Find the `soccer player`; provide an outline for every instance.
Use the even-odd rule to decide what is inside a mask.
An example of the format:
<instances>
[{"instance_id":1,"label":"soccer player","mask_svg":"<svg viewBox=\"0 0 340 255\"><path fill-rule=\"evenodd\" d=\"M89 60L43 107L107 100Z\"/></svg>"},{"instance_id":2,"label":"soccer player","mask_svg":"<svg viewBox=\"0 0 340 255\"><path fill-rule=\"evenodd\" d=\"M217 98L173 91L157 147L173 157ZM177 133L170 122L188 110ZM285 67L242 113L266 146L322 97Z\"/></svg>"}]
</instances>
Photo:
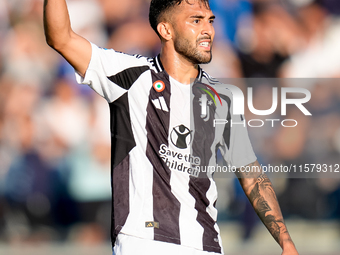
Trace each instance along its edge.
<instances>
[{"instance_id":1,"label":"soccer player","mask_svg":"<svg viewBox=\"0 0 340 255\"><path fill-rule=\"evenodd\" d=\"M119 255L152 254L191 254L195 255L212 254L223 254L221 239L216 221L217 212L214 206L217 198L215 183L211 177L199 178L192 166L200 164L205 155L198 153L192 155L189 144L203 151L209 145L219 146L226 161L236 167L260 167L251 147L246 128L225 127L221 138L192 131L190 120L191 98L190 79L194 78L200 84L204 84L213 91L218 88L217 82L200 68L198 64L210 62L212 57L211 49L215 34L213 24L215 17L210 9L208 0L151 0L149 19L151 26L159 36L162 46L160 54L154 58L148 58L137 55L133 56L97 47L72 31L65 0L44 0L44 24L47 43L64 57L75 69L79 83L88 85L108 101L111 116L112 156L111 178L113 199L112 206L112 241L114 254ZM294 255L298 254L286 228L272 185L266 175L258 173L239 177L240 183L258 215L283 250L282 255ZM222 97L230 105L232 95ZM208 147L209 158L214 158ZM227 108L222 114L229 116Z\"/></svg>"}]
</instances>

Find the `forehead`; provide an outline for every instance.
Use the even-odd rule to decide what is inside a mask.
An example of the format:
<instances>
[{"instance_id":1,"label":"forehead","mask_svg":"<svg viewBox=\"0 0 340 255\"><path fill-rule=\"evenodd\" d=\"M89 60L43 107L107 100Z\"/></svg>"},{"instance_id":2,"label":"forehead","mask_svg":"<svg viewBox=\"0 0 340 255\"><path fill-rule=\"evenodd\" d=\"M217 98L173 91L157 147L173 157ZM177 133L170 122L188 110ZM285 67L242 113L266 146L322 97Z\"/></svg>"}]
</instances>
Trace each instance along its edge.
<instances>
[{"instance_id":1,"label":"forehead","mask_svg":"<svg viewBox=\"0 0 340 255\"><path fill-rule=\"evenodd\" d=\"M191 0L187 1L183 0L182 3L174 8L175 9L174 14L177 16L185 18L193 16L203 16L209 18L214 15L213 14L207 3L197 0Z\"/></svg>"}]
</instances>

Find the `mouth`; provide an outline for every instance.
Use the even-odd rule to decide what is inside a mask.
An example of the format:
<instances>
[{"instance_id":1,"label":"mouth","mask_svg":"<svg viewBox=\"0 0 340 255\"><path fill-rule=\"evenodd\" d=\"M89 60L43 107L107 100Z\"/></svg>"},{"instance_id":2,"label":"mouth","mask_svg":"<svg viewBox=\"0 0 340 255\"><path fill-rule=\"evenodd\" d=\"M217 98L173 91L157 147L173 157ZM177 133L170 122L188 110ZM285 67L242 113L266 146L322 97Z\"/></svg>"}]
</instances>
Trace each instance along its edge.
<instances>
[{"instance_id":1,"label":"mouth","mask_svg":"<svg viewBox=\"0 0 340 255\"><path fill-rule=\"evenodd\" d=\"M211 47L211 40L203 40L202 42L201 40L198 46L202 48L207 51L210 51Z\"/></svg>"}]
</instances>

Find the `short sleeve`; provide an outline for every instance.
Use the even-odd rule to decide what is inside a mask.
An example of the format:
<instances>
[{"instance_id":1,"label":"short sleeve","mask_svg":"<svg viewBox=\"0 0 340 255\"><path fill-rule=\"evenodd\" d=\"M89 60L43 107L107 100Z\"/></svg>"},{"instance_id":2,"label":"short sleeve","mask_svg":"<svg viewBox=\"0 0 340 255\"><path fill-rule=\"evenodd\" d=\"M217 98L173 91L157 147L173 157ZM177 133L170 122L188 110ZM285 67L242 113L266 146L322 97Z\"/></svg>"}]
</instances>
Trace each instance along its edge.
<instances>
[{"instance_id":1,"label":"short sleeve","mask_svg":"<svg viewBox=\"0 0 340 255\"><path fill-rule=\"evenodd\" d=\"M113 49L107 49L101 48L91 43L92 51L91 59L88 67L85 74L85 78L76 73L76 79L79 84L84 84L89 86L96 92L101 96L105 98L108 102L112 102L117 99L127 91L129 87L122 82L113 82L120 79L123 73L130 68L134 67L147 66L146 61L142 61L147 58L138 58L138 57L114 51Z\"/></svg>"},{"instance_id":2,"label":"short sleeve","mask_svg":"<svg viewBox=\"0 0 340 255\"><path fill-rule=\"evenodd\" d=\"M257 159L253 150L249 137L246 124L246 121L242 115L233 115L232 118L231 137L230 160L230 164L235 167L238 168L245 166L256 161Z\"/></svg>"},{"instance_id":3,"label":"short sleeve","mask_svg":"<svg viewBox=\"0 0 340 255\"><path fill-rule=\"evenodd\" d=\"M224 123L223 130L218 132L223 134L219 143L219 147L221 154L228 165L238 168L245 166L252 163L256 161L256 157L251 144L248 134L247 127L247 123L243 115L233 114L233 94L224 84L219 87L216 86L215 88L223 102L222 107L218 107L216 110L218 114L218 119L221 123L217 126L221 127Z\"/></svg>"}]
</instances>

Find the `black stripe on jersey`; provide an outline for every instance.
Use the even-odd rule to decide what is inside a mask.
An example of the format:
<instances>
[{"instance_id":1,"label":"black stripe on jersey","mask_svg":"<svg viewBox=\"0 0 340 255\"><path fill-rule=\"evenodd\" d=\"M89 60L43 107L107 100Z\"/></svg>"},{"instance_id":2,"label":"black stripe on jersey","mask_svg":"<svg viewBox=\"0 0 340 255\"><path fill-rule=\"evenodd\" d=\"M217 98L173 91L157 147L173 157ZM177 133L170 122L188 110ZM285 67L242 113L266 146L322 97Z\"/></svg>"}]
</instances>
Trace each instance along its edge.
<instances>
[{"instance_id":1,"label":"black stripe on jersey","mask_svg":"<svg viewBox=\"0 0 340 255\"><path fill-rule=\"evenodd\" d=\"M112 245L113 247L117 236L121 230L125 223L129 213L129 155L127 155L113 170L111 174L112 178L111 177L112 183L112 209L111 232L111 237Z\"/></svg>"},{"instance_id":2,"label":"black stripe on jersey","mask_svg":"<svg viewBox=\"0 0 340 255\"><path fill-rule=\"evenodd\" d=\"M213 154L211 150L212 145L215 139L215 129L213 124L213 120L215 115L216 106L211 104L208 108L210 118L206 121L200 117L201 111L200 100L201 96L204 92L198 88L205 85L199 82L195 82L193 85L192 92L194 94L193 103L193 118L195 131L192 146L192 152L194 156L198 156L201 158L201 162L200 166L204 167L209 165L209 161ZM189 186L189 191L195 200L195 208L197 211L197 220L204 230L203 237L203 249L204 251L221 253L221 248L218 242L218 233L215 229L215 222L205 209L209 206L209 201L206 194L210 187L211 183L210 179L208 179L206 173L203 171L198 178L190 177ZM217 144L215 150L216 150L218 145Z\"/></svg>"},{"instance_id":3,"label":"black stripe on jersey","mask_svg":"<svg viewBox=\"0 0 340 255\"><path fill-rule=\"evenodd\" d=\"M203 250L208 252L212 252L221 253L221 248L219 244L218 233L215 228L215 222L208 213L206 209L209 205L209 201L206 194L209 189L210 185L210 179L206 178L200 178L190 177L189 186L189 190L190 194L194 197L196 202L195 204L195 208L197 211L197 220L203 228L204 230L202 239L203 243Z\"/></svg>"},{"instance_id":4,"label":"black stripe on jersey","mask_svg":"<svg viewBox=\"0 0 340 255\"><path fill-rule=\"evenodd\" d=\"M154 228L154 240L167 242L171 243L180 244L179 218L180 208L180 203L172 193L170 183L171 171L167 166L165 162L159 158L159 152L161 144L164 144L168 146L168 141L170 117L170 112L157 109L153 103L153 100L163 97L167 105L168 109L170 109L170 101L171 91L169 77L165 72L158 73L151 71L153 83L158 80L164 81L165 88L162 92L158 92L152 87L151 87L147 109L147 118L146 126L148 143L146 150L146 154L151 163L154 167L153 172L153 211L154 221L159 223L159 228Z\"/></svg>"},{"instance_id":5,"label":"black stripe on jersey","mask_svg":"<svg viewBox=\"0 0 340 255\"><path fill-rule=\"evenodd\" d=\"M115 240L122 227L125 223L129 213L129 153L136 145L133 135L129 110L128 93L126 91L120 98L109 104L110 109L111 121L110 127L111 135L111 176L112 198L112 217L111 234L112 244L114 245Z\"/></svg>"},{"instance_id":6,"label":"black stripe on jersey","mask_svg":"<svg viewBox=\"0 0 340 255\"><path fill-rule=\"evenodd\" d=\"M155 57L156 61L156 66L158 66L158 68L160 71L164 71L165 70L160 59L160 55L161 54L157 55L156 59Z\"/></svg>"},{"instance_id":7,"label":"black stripe on jersey","mask_svg":"<svg viewBox=\"0 0 340 255\"><path fill-rule=\"evenodd\" d=\"M154 67L156 68L157 73L159 73L161 71L159 65L157 63L156 57L157 58L156 56L153 60Z\"/></svg>"},{"instance_id":8,"label":"black stripe on jersey","mask_svg":"<svg viewBox=\"0 0 340 255\"><path fill-rule=\"evenodd\" d=\"M192 87L192 92L194 96L193 99L193 105L192 109L193 113L194 135L191 150L192 148L192 154L197 157L200 157L201 161L201 166L208 166L213 153L212 154L211 148L215 138L215 129L213 123L216 109L216 105L210 105L207 110L208 112L208 116L210 116L208 120L204 120L201 116L201 105L200 98L205 92L197 88L203 87L204 89L205 85L200 82L195 82ZM204 172L200 172L200 177L206 178Z\"/></svg>"},{"instance_id":9,"label":"black stripe on jersey","mask_svg":"<svg viewBox=\"0 0 340 255\"><path fill-rule=\"evenodd\" d=\"M198 77L197 76L196 80L201 81L202 77L203 71L200 67L199 65L198 68L198 72L199 70Z\"/></svg>"},{"instance_id":10,"label":"black stripe on jersey","mask_svg":"<svg viewBox=\"0 0 340 255\"><path fill-rule=\"evenodd\" d=\"M129 109L128 92L126 92L119 98L113 102L109 104L110 109L111 121L110 127L111 131L111 159L112 169L116 167L128 154L136 145L133 134Z\"/></svg>"},{"instance_id":11,"label":"black stripe on jersey","mask_svg":"<svg viewBox=\"0 0 340 255\"><path fill-rule=\"evenodd\" d=\"M230 110L231 104L231 100L228 96L219 94L221 98L222 99L227 102L228 106L227 124L225 124L225 126L223 134L224 141L229 149L230 149L230 145L231 127L231 115Z\"/></svg>"},{"instance_id":12,"label":"black stripe on jersey","mask_svg":"<svg viewBox=\"0 0 340 255\"><path fill-rule=\"evenodd\" d=\"M139 66L135 67L132 67L124 70L112 76L107 77L108 79L124 89L128 90L140 76L142 74L146 71L150 69L150 67L148 66Z\"/></svg>"}]
</instances>

